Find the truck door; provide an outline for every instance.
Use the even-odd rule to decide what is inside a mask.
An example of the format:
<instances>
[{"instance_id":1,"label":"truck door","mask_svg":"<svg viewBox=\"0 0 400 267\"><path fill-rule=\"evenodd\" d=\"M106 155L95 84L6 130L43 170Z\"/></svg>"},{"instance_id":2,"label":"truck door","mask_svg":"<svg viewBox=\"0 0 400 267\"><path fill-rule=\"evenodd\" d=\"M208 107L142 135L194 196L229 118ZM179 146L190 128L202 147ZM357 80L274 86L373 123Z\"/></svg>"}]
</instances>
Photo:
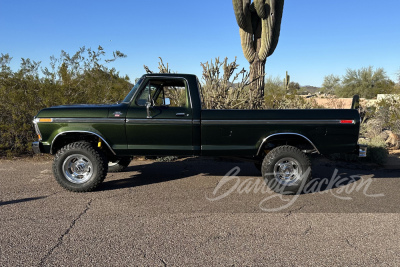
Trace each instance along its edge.
<instances>
[{"instance_id":1,"label":"truck door","mask_svg":"<svg viewBox=\"0 0 400 267\"><path fill-rule=\"evenodd\" d=\"M126 127L127 144L131 154L138 155L193 155L192 132L192 109L189 96L188 85L185 79L179 78L164 78L150 77L145 82L141 89L131 103L127 114Z\"/></svg>"}]
</instances>

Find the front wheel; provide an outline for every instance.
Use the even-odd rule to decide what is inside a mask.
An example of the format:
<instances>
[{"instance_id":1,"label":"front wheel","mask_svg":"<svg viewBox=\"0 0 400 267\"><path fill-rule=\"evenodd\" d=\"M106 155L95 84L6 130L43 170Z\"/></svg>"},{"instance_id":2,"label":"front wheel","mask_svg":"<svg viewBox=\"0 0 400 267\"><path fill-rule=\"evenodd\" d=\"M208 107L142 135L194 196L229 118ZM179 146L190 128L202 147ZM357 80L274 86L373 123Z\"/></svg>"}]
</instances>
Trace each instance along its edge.
<instances>
[{"instance_id":1,"label":"front wheel","mask_svg":"<svg viewBox=\"0 0 400 267\"><path fill-rule=\"evenodd\" d=\"M107 160L102 151L87 142L76 142L67 145L60 149L55 156L53 164L53 171L56 181L65 189L76 192L88 192L93 190L101 184L107 175Z\"/></svg>"},{"instance_id":2,"label":"front wheel","mask_svg":"<svg viewBox=\"0 0 400 267\"><path fill-rule=\"evenodd\" d=\"M262 164L262 173L266 183L275 192L283 194L300 194L311 177L311 165L309 159L302 151L295 147L284 145L276 148L270 151L265 157Z\"/></svg>"}]
</instances>

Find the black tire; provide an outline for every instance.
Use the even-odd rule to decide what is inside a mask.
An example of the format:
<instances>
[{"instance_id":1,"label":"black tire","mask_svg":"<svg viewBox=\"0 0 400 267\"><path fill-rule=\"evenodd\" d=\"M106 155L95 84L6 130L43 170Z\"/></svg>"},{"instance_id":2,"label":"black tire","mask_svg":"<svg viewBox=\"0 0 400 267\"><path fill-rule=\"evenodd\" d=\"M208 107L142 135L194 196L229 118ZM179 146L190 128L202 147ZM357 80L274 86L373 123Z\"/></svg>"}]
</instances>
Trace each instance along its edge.
<instances>
[{"instance_id":1,"label":"black tire","mask_svg":"<svg viewBox=\"0 0 400 267\"><path fill-rule=\"evenodd\" d=\"M116 172L120 172L126 169L129 165L132 160L132 157L122 157L120 158L114 159L108 162L108 172L114 173Z\"/></svg>"},{"instance_id":2,"label":"black tire","mask_svg":"<svg viewBox=\"0 0 400 267\"><path fill-rule=\"evenodd\" d=\"M307 183L311 178L311 166L309 158L300 150L295 147L285 145L275 148L268 153L265 157L262 164L262 173L265 181L270 188L274 191L281 194L301 194Z\"/></svg>"},{"instance_id":3,"label":"black tire","mask_svg":"<svg viewBox=\"0 0 400 267\"><path fill-rule=\"evenodd\" d=\"M70 191L77 192L88 192L93 190L99 186L106 177L108 168L107 162L108 162L103 152L94 146L87 142L76 142L67 145L62 148L56 153L53 164L53 171L56 181L64 188Z\"/></svg>"}]
</instances>

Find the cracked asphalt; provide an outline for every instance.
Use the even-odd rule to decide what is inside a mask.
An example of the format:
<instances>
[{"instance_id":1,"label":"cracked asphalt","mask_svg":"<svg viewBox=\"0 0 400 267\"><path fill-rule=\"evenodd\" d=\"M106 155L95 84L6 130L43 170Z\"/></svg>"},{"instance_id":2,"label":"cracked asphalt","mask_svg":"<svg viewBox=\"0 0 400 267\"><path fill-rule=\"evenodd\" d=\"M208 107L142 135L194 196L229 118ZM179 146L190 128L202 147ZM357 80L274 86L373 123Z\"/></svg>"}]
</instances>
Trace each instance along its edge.
<instances>
[{"instance_id":1,"label":"cracked asphalt","mask_svg":"<svg viewBox=\"0 0 400 267\"><path fill-rule=\"evenodd\" d=\"M315 160L313 166L313 179L308 188L308 193L295 196L276 195L263 187L257 171L251 163L221 161L208 159L189 158L170 163L150 161L134 161L125 172L108 175L105 181L97 191L89 193L73 193L63 190L52 177L51 161L26 159L22 160L0 160L0 266L189 266L264 266L268 265L303 266L363 266L367 265L400 266L400 169L387 170L354 168L344 165L339 166L323 160Z\"/></svg>"}]
</instances>

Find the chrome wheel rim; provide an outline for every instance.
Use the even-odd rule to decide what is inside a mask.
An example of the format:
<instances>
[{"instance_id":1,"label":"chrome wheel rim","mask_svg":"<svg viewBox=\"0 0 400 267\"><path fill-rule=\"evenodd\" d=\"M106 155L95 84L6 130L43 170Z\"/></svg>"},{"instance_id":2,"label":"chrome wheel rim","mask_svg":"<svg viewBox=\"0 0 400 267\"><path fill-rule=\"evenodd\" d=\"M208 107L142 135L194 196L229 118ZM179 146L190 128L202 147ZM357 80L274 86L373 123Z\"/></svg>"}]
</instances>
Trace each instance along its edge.
<instances>
[{"instance_id":1,"label":"chrome wheel rim","mask_svg":"<svg viewBox=\"0 0 400 267\"><path fill-rule=\"evenodd\" d=\"M93 165L91 161L86 157L84 155L78 154L73 154L66 158L66 159L63 164L63 171L66 178L69 181L76 184L82 184L88 181L92 177L93 173Z\"/></svg>"},{"instance_id":2,"label":"chrome wheel rim","mask_svg":"<svg viewBox=\"0 0 400 267\"><path fill-rule=\"evenodd\" d=\"M288 158L283 158L278 161L274 166L274 176L276 181L281 184L286 186L294 184L300 180L303 173L303 172L302 168L300 164L297 160L293 158L287 157Z\"/></svg>"}]
</instances>

